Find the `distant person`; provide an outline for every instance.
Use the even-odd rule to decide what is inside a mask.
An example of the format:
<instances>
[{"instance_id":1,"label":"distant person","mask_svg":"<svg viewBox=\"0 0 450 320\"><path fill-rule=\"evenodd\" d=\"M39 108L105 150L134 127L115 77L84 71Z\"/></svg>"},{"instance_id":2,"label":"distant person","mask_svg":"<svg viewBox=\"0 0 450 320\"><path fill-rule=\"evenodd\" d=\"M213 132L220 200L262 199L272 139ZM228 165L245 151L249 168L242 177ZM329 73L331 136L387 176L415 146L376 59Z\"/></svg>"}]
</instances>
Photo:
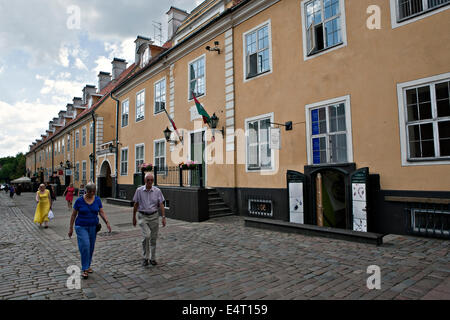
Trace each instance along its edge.
<instances>
[{"instance_id":1,"label":"distant person","mask_svg":"<svg viewBox=\"0 0 450 320\"><path fill-rule=\"evenodd\" d=\"M133 219L132 221L134 228L138 222L144 238L142 243L143 255L143 266L148 266L149 264L157 265L156 258L156 245L159 227L159 217L158 208L161 208L162 214L162 224L164 228L166 225L166 221L164 205L164 197L160 189L152 185L154 180L154 175L148 172L145 176L145 185L137 188L133 199L134 203L133 214ZM136 217L136 213L139 212L137 220Z\"/></svg>"},{"instance_id":2,"label":"distant person","mask_svg":"<svg viewBox=\"0 0 450 320\"><path fill-rule=\"evenodd\" d=\"M49 210L50 212L52 206L52 202L50 194L50 190L46 189L44 184L39 185L39 189L36 193L36 200L37 204L38 204L35 212L34 223L38 223L41 227L43 222L46 228L48 228L48 224L49 220L48 218Z\"/></svg>"},{"instance_id":3,"label":"distant person","mask_svg":"<svg viewBox=\"0 0 450 320\"><path fill-rule=\"evenodd\" d=\"M72 183L66 188L66 189L63 194L63 197L65 194L65 198L66 200L68 205L68 209L71 210L72 208L73 197L74 195L75 190Z\"/></svg>"},{"instance_id":4,"label":"distant person","mask_svg":"<svg viewBox=\"0 0 450 320\"><path fill-rule=\"evenodd\" d=\"M96 195L96 185L90 181L86 186L86 193L75 201L71 218L68 236L72 238L73 232L73 227L75 222L75 230L77 235L78 247L80 252L82 268L82 277L87 280L88 274L93 272L91 265L96 240L97 230L97 226L99 223L99 213L107 227L109 232L111 232L111 228L105 212L104 213L101 199Z\"/></svg>"},{"instance_id":5,"label":"distant person","mask_svg":"<svg viewBox=\"0 0 450 320\"><path fill-rule=\"evenodd\" d=\"M10 198L14 198L13 197L15 193L15 188L12 184L9 188L10 196Z\"/></svg>"},{"instance_id":6,"label":"distant person","mask_svg":"<svg viewBox=\"0 0 450 320\"><path fill-rule=\"evenodd\" d=\"M22 190L22 186L23 185L19 184L16 189L16 193L19 197L21 194Z\"/></svg>"},{"instance_id":7,"label":"distant person","mask_svg":"<svg viewBox=\"0 0 450 320\"><path fill-rule=\"evenodd\" d=\"M86 192L84 184L81 184L78 192L78 197L80 197L84 196L84 195Z\"/></svg>"},{"instance_id":8,"label":"distant person","mask_svg":"<svg viewBox=\"0 0 450 320\"><path fill-rule=\"evenodd\" d=\"M54 186L52 185L50 185L50 188L52 201L56 201L57 200L56 196L56 192Z\"/></svg>"},{"instance_id":9,"label":"distant person","mask_svg":"<svg viewBox=\"0 0 450 320\"><path fill-rule=\"evenodd\" d=\"M4 188L6 195L8 193L10 189L8 185L6 184Z\"/></svg>"}]
</instances>

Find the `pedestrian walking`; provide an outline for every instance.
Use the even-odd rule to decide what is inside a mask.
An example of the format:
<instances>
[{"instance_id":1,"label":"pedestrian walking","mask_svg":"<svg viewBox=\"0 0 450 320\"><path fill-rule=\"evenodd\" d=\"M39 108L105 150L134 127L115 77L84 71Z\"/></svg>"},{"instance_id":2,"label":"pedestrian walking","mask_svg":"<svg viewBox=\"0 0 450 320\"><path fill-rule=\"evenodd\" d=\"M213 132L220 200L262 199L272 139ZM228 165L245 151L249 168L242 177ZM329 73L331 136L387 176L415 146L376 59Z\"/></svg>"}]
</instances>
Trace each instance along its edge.
<instances>
[{"instance_id":1,"label":"pedestrian walking","mask_svg":"<svg viewBox=\"0 0 450 320\"><path fill-rule=\"evenodd\" d=\"M55 201L56 200L56 196L55 191L53 187L50 183L47 183L46 188L48 190L49 190L52 201Z\"/></svg>"},{"instance_id":2,"label":"pedestrian walking","mask_svg":"<svg viewBox=\"0 0 450 320\"><path fill-rule=\"evenodd\" d=\"M39 223L39 227L40 225L41 227L43 222L45 226L44 228L48 228L48 224L49 220L48 218L49 210L50 212L52 206L52 202L50 194L50 191L46 189L44 184L39 185L39 189L36 193L36 197L37 207L35 213L34 219L34 223Z\"/></svg>"},{"instance_id":3,"label":"pedestrian walking","mask_svg":"<svg viewBox=\"0 0 450 320\"><path fill-rule=\"evenodd\" d=\"M78 192L78 197L80 197L84 196L85 192L86 193L84 184L81 184Z\"/></svg>"},{"instance_id":4,"label":"pedestrian walking","mask_svg":"<svg viewBox=\"0 0 450 320\"><path fill-rule=\"evenodd\" d=\"M104 222L105 222L109 232L111 232L111 228L108 220L106 214L103 209L101 199L95 195L96 191L96 185L91 182L86 185L86 194L82 197L78 198L75 202L70 222L70 226L68 236L72 238L74 222L77 236L78 246L80 252L82 269L82 277L87 280L88 274L93 272L91 265L96 240L97 228L99 221L98 215L100 215Z\"/></svg>"},{"instance_id":5,"label":"pedestrian walking","mask_svg":"<svg viewBox=\"0 0 450 320\"><path fill-rule=\"evenodd\" d=\"M137 188L133 199L134 203L133 214L133 226L136 227L137 222L141 229L144 238L142 242L143 258L143 266L148 266L148 264L157 265L156 258L156 245L159 227L159 219L158 208L161 208L162 218L162 224L164 228L166 225L166 220L164 206L164 197L160 189L152 185L154 180L154 175L148 172L145 176L145 185ZM136 213L139 212L137 219L136 218Z\"/></svg>"},{"instance_id":6,"label":"pedestrian walking","mask_svg":"<svg viewBox=\"0 0 450 320\"><path fill-rule=\"evenodd\" d=\"M64 195L68 205L68 209L71 210L72 208L73 197L74 195L75 190L72 183L65 189L65 190L63 194Z\"/></svg>"},{"instance_id":7,"label":"pedestrian walking","mask_svg":"<svg viewBox=\"0 0 450 320\"><path fill-rule=\"evenodd\" d=\"M15 188L12 184L9 188L10 196L10 198L14 198L13 197L15 193Z\"/></svg>"}]
</instances>

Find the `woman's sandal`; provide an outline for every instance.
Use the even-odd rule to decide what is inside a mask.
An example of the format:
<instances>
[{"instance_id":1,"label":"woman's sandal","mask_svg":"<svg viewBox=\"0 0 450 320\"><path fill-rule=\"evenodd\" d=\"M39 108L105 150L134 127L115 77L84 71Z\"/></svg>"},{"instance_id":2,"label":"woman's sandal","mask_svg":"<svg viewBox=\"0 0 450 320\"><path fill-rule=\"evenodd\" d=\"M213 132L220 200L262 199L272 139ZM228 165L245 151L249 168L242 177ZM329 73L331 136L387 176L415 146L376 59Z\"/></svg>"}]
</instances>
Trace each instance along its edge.
<instances>
[{"instance_id":1,"label":"woman's sandal","mask_svg":"<svg viewBox=\"0 0 450 320\"><path fill-rule=\"evenodd\" d=\"M90 268L85 271L88 273L93 273L93 272L92 268Z\"/></svg>"},{"instance_id":2,"label":"woman's sandal","mask_svg":"<svg viewBox=\"0 0 450 320\"><path fill-rule=\"evenodd\" d=\"M86 270L87 271L83 271L82 275L83 279L87 279L88 277L88 271Z\"/></svg>"}]
</instances>

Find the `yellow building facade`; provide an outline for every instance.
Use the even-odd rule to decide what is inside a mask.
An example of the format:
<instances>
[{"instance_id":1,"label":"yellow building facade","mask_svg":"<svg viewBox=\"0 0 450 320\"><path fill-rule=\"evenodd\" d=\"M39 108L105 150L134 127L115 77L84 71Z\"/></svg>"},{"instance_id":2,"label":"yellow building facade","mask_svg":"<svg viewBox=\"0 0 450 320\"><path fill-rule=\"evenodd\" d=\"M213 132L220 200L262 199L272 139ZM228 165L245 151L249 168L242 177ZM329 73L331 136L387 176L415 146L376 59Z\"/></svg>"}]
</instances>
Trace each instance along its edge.
<instances>
[{"instance_id":1,"label":"yellow building facade","mask_svg":"<svg viewBox=\"0 0 450 320\"><path fill-rule=\"evenodd\" d=\"M450 76L449 43L450 14L448 1L420 0L380 0L375 4L367 0L272 0L212 1L204 2L190 13L173 7L167 12L169 19L169 44L163 48L153 46L150 39L139 37L136 41L136 72L114 87L102 126L111 130L109 143L96 149L96 176L110 179L111 197L130 200L141 178L140 164L150 163L158 167L157 181L170 203L168 212L176 218L188 201L177 193L198 188L198 207L212 215L214 203L193 182L197 180L191 171L183 183L178 167L181 162L194 161L203 165L200 175L208 193L218 197L233 213L300 224L320 225L363 232L428 234L427 221L436 221L432 235L445 235L448 229L450 180L441 178L450 175ZM204 123L192 95L191 91L209 115L218 118L217 126L212 129L212 122ZM35 167L49 167L42 157ZM90 153L81 151L78 159L86 158ZM181 140L168 118L175 122ZM165 136L166 127L171 131L170 138Z\"/></svg>"}]
</instances>

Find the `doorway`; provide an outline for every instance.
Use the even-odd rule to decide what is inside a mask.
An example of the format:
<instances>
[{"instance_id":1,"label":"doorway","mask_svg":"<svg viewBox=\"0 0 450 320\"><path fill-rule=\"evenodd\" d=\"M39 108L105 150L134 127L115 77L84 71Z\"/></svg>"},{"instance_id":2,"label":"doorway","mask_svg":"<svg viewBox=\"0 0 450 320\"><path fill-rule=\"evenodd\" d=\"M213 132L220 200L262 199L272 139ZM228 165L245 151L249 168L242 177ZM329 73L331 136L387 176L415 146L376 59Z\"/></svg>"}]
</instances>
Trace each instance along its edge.
<instances>
[{"instance_id":1,"label":"doorway","mask_svg":"<svg viewBox=\"0 0 450 320\"><path fill-rule=\"evenodd\" d=\"M346 175L338 170L323 169L313 176L313 181L315 193L315 211L317 218L317 224L320 224L319 219L321 218L324 227L328 227L345 229L349 229L348 218L348 197L346 183Z\"/></svg>"},{"instance_id":2,"label":"doorway","mask_svg":"<svg viewBox=\"0 0 450 320\"><path fill-rule=\"evenodd\" d=\"M98 191L99 197L103 198L112 197L112 183L111 172L111 168L108 162L104 161L101 167L100 174L98 178Z\"/></svg>"},{"instance_id":3,"label":"doorway","mask_svg":"<svg viewBox=\"0 0 450 320\"><path fill-rule=\"evenodd\" d=\"M206 146L205 135L205 130L190 133L190 160L198 164L202 164L202 168L203 186L206 187L206 172L205 151ZM200 186L200 178L198 170L190 170L190 182L191 186Z\"/></svg>"}]
</instances>

